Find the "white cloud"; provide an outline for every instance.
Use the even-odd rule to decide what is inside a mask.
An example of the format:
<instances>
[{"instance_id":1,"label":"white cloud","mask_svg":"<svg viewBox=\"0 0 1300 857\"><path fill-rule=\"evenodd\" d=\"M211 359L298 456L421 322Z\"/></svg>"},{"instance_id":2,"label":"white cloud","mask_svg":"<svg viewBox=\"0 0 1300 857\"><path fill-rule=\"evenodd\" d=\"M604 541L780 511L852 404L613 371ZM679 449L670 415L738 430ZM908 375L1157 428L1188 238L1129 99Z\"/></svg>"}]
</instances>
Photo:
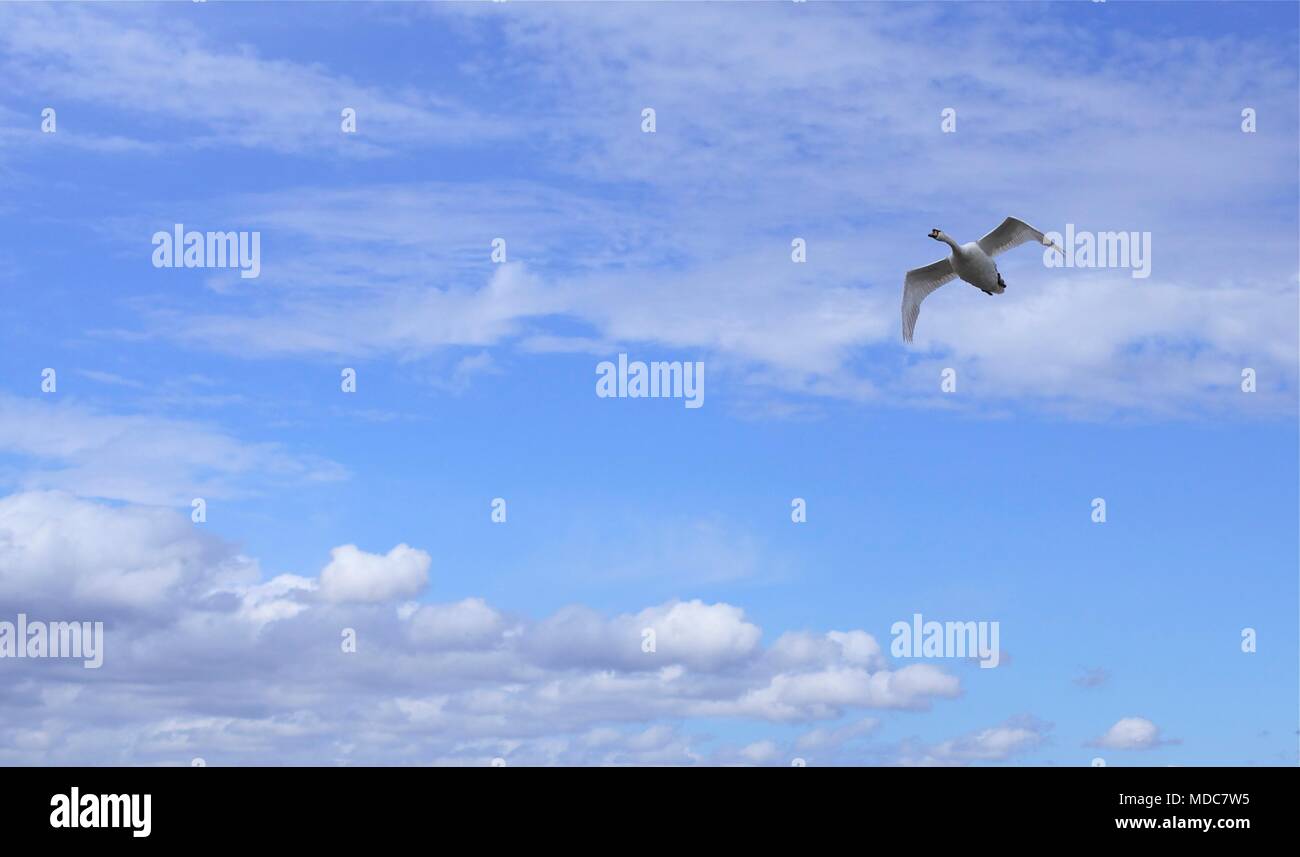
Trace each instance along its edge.
<instances>
[{"instance_id":1,"label":"white cloud","mask_svg":"<svg viewBox=\"0 0 1300 857\"><path fill-rule=\"evenodd\" d=\"M1142 750L1173 742L1160 739L1160 729L1150 720L1140 717L1124 717L1119 720L1101 736L1089 744L1104 749L1125 750Z\"/></svg>"},{"instance_id":2,"label":"white cloud","mask_svg":"<svg viewBox=\"0 0 1300 857\"><path fill-rule=\"evenodd\" d=\"M543 117L517 115L518 127L551 129L538 163L603 184L588 194L516 180L288 190L238 200L237 209L305 248L263 273L271 298L242 313L180 311L154 319L157 334L212 348L268 354L353 352L411 357L451 348L534 347L556 342L553 319L579 323L576 344L648 343L709 357L710 370L767 393L935 405L935 366L959 365L968 408L1023 402L1069 415L1092 416L1120 410L1180 416L1216 411L1247 416L1287 413L1295 391L1294 230L1272 232L1274 209L1222 206L1222 199L1279 199L1278 186L1294 187L1292 141L1260 136L1247 142L1208 105L1230 103L1247 83L1272 115L1291 118L1294 75L1267 44L1245 52L1214 39L1116 40L1112 60L1101 67L1057 62L1057 46L1080 25L1038 18L1010 65L985 60L1006 49L993 13L938 17L916 10L866 17L836 11L794 19L769 9L616 9L577 15L520 9L504 29L511 71L561 68ZM1003 258L1010 290L993 301L958 283L928 299L913 350L898 342L901 273L934 257L924 231L937 224L962 237L976 238L1009 210L1050 228L1133 229L1153 232L1153 277L1134 281L1126 271L1048 270L1028 247ZM945 79L969 80L958 105L973 129L997 118L999 133L963 135L961 159L917 105L946 104ZM633 126L614 122L629 91L652 93L666 124L648 147ZM512 258L529 262L483 274L484 235L511 234ZM916 33L961 26L965 50L941 50ZM440 223L439 282L430 285L426 229ZM1257 394L1244 398L1235 385L1248 365L1264 379ZM790 232L810 240L807 265L789 263ZM629 178L647 187L635 209L616 203ZM994 213L954 203L951 187L964 199L997 200ZM746 39L728 38L743 15ZM1252 246L1248 260L1229 248ZM1222 73L1203 73L1211 57ZM1189 100L1187 80L1202 88Z\"/></svg>"},{"instance_id":3,"label":"white cloud","mask_svg":"<svg viewBox=\"0 0 1300 857\"><path fill-rule=\"evenodd\" d=\"M368 553L350 544L332 548L331 560L320 572L320 592L325 599L332 602L375 603L395 600L416 595L427 586L431 557L425 552L400 543L385 555Z\"/></svg>"},{"instance_id":4,"label":"white cloud","mask_svg":"<svg viewBox=\"0 0 1300 857\"><path fill-rule=\"evenodd\" d=\"M1191 281L1132 281L1125 272L1100 273L1075 271L1066 275L1039 269L1034 284L1007 301L980 303L977 292L959 289L934 295L925 306L926 333L917 335L921 349L941 354L937 359L921 358L911 377L936 377L940 366L960 365L965 391L1006 399L1028 397L1050 402L1104 401L1119 407L1170 412L1195 400L1217 410L1276 410L1283 397L1266 392L1267 404L1241 396L1241 372L1244 367L1269 366L1265 374L1277 395L1294 380L1288 366L1296 361L1293 287L1280 280L1270 284L1235 283L1232 287L1199 285Z\"/></svg>"},{"instance_id":5,"label":"white cloud","mask_svg":"<svg viewBox=\"0 0 1300 857\"><path fill-rule=\"evenodd\" d=\"M656 632L657 652L663 659L705 670L712 669L747 658L755 652L762 634L758 627L744 620L743 610L727 604L707 605L697 599L687 602L676 602L642 610L628 625L640 637L643 629L650 628Z\"/></svg>"},{"instance_id":6,"label":"white cloud","mask_svg":"<svg viewBox=\"0 0 1300 857\"><path fill-rule=\"evenodd\" d=\"M286 153L310 151L381 155L400 145L441 144L498 139L508 134L508 126L457 104L412 89L368 86L328 72L322 66L264 56L250 45L227 46L206 27L186 20L172 10L120 9L109 15L95 8L6 7L0 10L0 66L6 78L62 104L115 104L122 110L168 121L170 135L187 134L198 144L263 148ZM340 133L340 110L346 106L356 109L359 133L354 137ZM134 151L148 144L107 136L99 147ZM80 131L63 124L57 137L77 136ZM80 127L94 139L93 128Z\"/></svg>"},{"instance_id":7,"label":"white cloud","mask_svg":"<svg viewBox=\"0 0 1300 857\"><path fill-rule=\"evenodd\" d=\"M291 618L308 609L311 594L317 590L318 585L315 580L295 575L280 575L265 582L250 586L232 588L240 600L239 615L256 627Z\"/></svg>"},{"instance_id":8,"label":"white cloud","mask_svg":"<svg viewBox=\"0 0 1300 857\"><path fill-rule=\"evenodd\" d=\"M292 453L276 443L247 443L222 430L198 422L148 415L112 415L72 400L50 402L0 394L0 451L25 455L38 463L22 476L23 488L67 490L85 496L159 505L188 506L194 497L210 499L244 496L278 485L336 481L345 478L346 470L336 463L315 456Z\"/></svg>"},{"instance_id":9,"label":"white cloud","mask_svg":"<svg viewBox=\"0 0 1300 857\"><path fill-rule=\"evenodd\" d=\"M182 513L95 502L58 493L29 493L0 498L0 613L35 603L54 614L109 618L104 666L91 677L70 663L14 662L12 680L0 688L0 762L184 763L197 754L215 764L275 760L288 763L433 761L450 764L509 754L513 763L676 764L783 761L779 745L758 738L750 747L703 749L671 725L701 717L809 724L871 709L919 710L960 693L959 680L928 664L892 669L872 636L863 630L797 635L764 650L761 631L735 604L675 600L611 617L577 605L540 619L509 618L478 597L447 604L391 604L427 585L429 554L402 544L383 556L343 545L317 578L287 572L263 580L256 563L195 528ZM356 631L357 652L345 654L339 644L344 627ZM642 651L642 628L657 631L657 652Z\"/></svg>"},{"instance_id":10,"label":"white cloud","mask_svg":"<svg viewBox=\"0 0 1300 857\"><path fill-rule=\"evenodd\" d=\"M819 663L836 663L875 670L886 668L887 661L879 644L871 635L861 631L832 631L822 634L801 631L784 633L772 644L765 656L768 662L780 669L797 668Z\"/></svg>"},{"instance_id":11,"label":"white cloud","mask_svg":"<svg viewBox=\"0 0 1300 857\"><path fill-rule=\"evenodd\" d=\"M480 598L468 598L456 603L415 606L407 615L409 637L415 643L446 649L476 649L500 642L505 626L504 617Z\"/></svg>"},{"instance_id":12,"label":"white cloud","mask_svg":"<svg viewBox=\"0 0 1300 857\"><path fill-rule=\"evenodd\" d=\"M885 662L882 650L878 642L870 635L862 631L831 631L826 636L840 647L843 659L846 663L869 668L880 668Z\"/></svg>"},{"instance_id":13,"label":"white cloud","mask_svg":"<svg viewBox=\"0 0 1300 857\"><path fill-rule=\"evenodd\" d=\"M756 654L761 634L759 627L745 621L742 609L726 604L708 604L695 600L687 602L676 601L608 619L590 609L577 605L565 608L540 623L527 633L527 644L544 663L555 665L579 665L637 670L657 670L668 664L679 664L705 671L712 671L747 659ZM643 647L647 629L654 632L655 652L646 652Z\"/></svg>"},{"instance_id":14,"label":"white cloud","mask_svg":"<svg viewBox=\"0 0 1300 857\"><path fill-rule=\"evenodd\" d=\"M8 6L0 10L5 76L38 82L51 97L121 104L204 145L257 146L288 153L348 151L545 136L530 154L539 170L581 175L584 191L516 179L291 189L225 200L229 210L276 232L282 247L300 246L267 261L257 300L234 312L158 307L149 321L153 334L235 353L427 356L441 349L474 348L456 385L496 347L554 342L553 319L579 322L576 343L651 343L709 357L712 370L766 393L934 405L934 366L960 364L963 388L984 408L1020 401L1081 417L1121 410L1185 416L1213 410L1244 415L1288 413L1295 389L1294 272L1293 139L1238 133L1217 109L1249 90L1261 114L1293 121L1294 65L1267 40L1244 51L1228 39L1134 37L1118 31L1107 64L1060 62L1060 44L1083 44L1084 24L1035 15L1009 58L996 11L935 13L917 8L864 17L839 8L796 17L775 8L515 10L505 23L474 10L436 9L427 15L471 32L492 27L493 51L472 59L522 86L546 79L545 99L494 119L416 87L365 85L320 66L279 59L248 43L235 47L171 12ZM1126 271L1046 270L1029 248L1003 258L1010 290L995 301L956 283L927 300L914 350L899 345L898 308L901 273L934 255L923 231L935 225L973 239L1012 210L1042 226L1151 231L1154 239L1153 278L1133 281ZM998 133L964 133L958 159L930 107L949 103L953 78L967 81L957 101L963 129L984 129L996 118ZM632 119L620 124L628 91L654 98L664 125L649 146ZM484 274L485 236L509 235L513 263ZM335 119L339 103L357 106L367 133L345 142ZM1261 373L1258 394L1232 395L1246 365ZM807 265L788 262L790 232L810 241ZM998 201L994 213L957 204L954 198ZM637 206L619 204L628 181L638 182ZM961 33L961 51L935 38L950 28ZM146 100L133 97L158 78L169 82ZM429 249L429 223L439 224L436 260Z\"/></svg>"},{"instance_id":15,"label":"white cloud","mask_svg":"<svg viewBox=\"0 0 1300 857\"><path fill-rule=\"evenodd\" d=\"M771 740L763 740L746 745L739 752L741 756L752 763L759 764L770 762L778 756L780 751L776 743Z\"/></svg>"},{"instance_id":16,"label":"white cloud","mask_svg":"<svg viewBox=\"0 0 1300 857\"><path fill-rule=\"evenodd\" d=\"M104 618L102 614L165 613L173 604L195 600L212 589L253 582L258 574L255 562L230 551L218 541L199 535L187 518L167 510L136 507L114 508L59 492L29 492L0 498L0 602L29 610L63 608Z\"/></svg>"},{"instance_id":17,"label":"white cloud","mask_svg":"<svg viewBox=\"0 0 1300 857\"><path fill-rule=\"evenodd\" d=\"M1023 757L1046 745L1053 725L1026 714L1010 718L998 725L973 731L961 736L931 744L924 744L911 739L905 740L890 751L890 763L908 766L948 767L1009 762Z\"/></svg>"},{"instance_id":18,"label":"white cloud","mask_svg":"<svg viewBox=\"0 0 1300 857\"><path fill-rule=\"evenodd\" d=\"M1043 729L1031 725L1008 723L982 730L961 738L942 742L931 749L930 754L933 758L943 761L966 762L1003 761L1038 747L1044 740Z\"/></svg>"},{"instance_id":19,"label":"white cloud","mask_svg":"<svg viewBox=\"0 0 1300 857\"><path fill-rule=\"evenodd\" d=\"M933 698L956 698L961 689L956 678L929 664L913 664L895 671L883 670L872 672L866 670L838 666L797 673L781 673L773 676L765 686L748 691L737 700L701 705L700 713L720 715L743 715L779 721L799 721L834 717L851 708L869 708L927 710Z\"/></svg>"}]
</instances>

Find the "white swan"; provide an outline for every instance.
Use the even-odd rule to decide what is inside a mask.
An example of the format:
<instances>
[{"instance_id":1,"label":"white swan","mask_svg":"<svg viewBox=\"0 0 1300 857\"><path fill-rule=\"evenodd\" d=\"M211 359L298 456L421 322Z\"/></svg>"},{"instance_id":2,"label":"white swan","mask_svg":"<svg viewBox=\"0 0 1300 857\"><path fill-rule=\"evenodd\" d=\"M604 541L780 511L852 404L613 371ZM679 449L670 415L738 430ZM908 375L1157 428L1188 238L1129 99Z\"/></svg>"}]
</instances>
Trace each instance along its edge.
<instances>
[{"instance_id":1,"label":"white swan","mask_svg":"<svg viewBox=\"0 0 1300 857\"><path fill-rule=\"evenodd\" d=\"M939 229L930 230L929 237L947 244L953 249L949 257L906 273L901 310L903 339L911 343L921 303L930 293L951 280L958 277L990 295L1004 293L1006 285L997 269L992 257L1032 240L1061 252L1060 248L1046 238L1042 232L1015 217L1007 217L999 226L977 241L960 245Z\"/></svg>"}]
</instances>

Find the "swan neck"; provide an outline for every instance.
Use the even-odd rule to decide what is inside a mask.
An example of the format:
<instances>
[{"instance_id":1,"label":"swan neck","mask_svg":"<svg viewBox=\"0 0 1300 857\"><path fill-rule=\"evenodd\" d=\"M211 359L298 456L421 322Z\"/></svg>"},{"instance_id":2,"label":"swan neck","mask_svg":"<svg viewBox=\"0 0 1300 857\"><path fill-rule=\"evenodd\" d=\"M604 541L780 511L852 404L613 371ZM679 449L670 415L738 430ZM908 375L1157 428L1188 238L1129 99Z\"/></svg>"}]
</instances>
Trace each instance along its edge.
<instances>
[{"instance_id":1,"label":"swan neck","mask_svg":"<svg viewBox=\"0 0 1300 857\"><path fill-rule=\"evenodd\" d=\"M960 249L956 241L949 236L945 232L940 232L938 236L939 239L947 244L955 251Z\"/></svg>"}]
</instances>

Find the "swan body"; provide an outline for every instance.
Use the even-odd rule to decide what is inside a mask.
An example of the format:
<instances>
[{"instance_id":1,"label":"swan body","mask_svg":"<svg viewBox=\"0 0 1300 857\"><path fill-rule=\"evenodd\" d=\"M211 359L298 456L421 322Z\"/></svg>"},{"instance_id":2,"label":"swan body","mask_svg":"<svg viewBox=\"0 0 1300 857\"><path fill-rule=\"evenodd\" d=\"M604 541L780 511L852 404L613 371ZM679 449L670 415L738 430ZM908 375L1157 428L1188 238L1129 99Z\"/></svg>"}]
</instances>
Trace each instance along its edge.
<instances>
[{"instance_id":1,"label":"swan body","mask_svg":"<svg viewBox=\"0 0 1300 857\"><path fill-rule=\"evenodd\" d=\"M1040 231L1015 217L1008 217L997 227L978 241L960 244L939 229L930 230L929 237L947 244L952 249L949 256L929 265L909 271L905 278L902 305L902 330L904 341L911 342L921 302L932 292L952 279L959 278L989 295L1002 294L1006 289L1006 284L997 269L994 256L1032 240L1062 251Z\"/></svg>"}]
</instances>

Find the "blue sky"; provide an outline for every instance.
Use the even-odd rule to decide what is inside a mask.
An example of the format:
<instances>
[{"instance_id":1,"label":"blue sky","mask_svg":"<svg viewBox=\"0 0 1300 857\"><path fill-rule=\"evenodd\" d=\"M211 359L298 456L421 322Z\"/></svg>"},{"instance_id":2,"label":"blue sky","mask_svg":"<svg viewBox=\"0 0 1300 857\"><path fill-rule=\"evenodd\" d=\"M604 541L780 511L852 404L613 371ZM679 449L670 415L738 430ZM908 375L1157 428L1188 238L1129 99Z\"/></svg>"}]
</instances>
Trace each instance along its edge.
<instances>
[{"instance_id":1,"label":"blue sky","mask_svg":"<svg viewBox=\"0 0 1300 857\"><path fill-rule=\"evenodd\" d=\"M52 661L0 661L0 763L489 764L932 764L1296 764L1300 704L1297 463L1297 9L1273 3L208 4L5 5L0 11L0 274L0 614L104 620L109 628L103 669ZM898 308L904 271L939 258L931 227L972 241L1012 213L1043 229L1150 232L1151 277L1120 269L1047 268L1031 244L998 257L1009 290L993 299L955 283L927 298L913 345L901 343ZM261 275L153 268L151 235L172 225L261 232ZM999 622L1000 666L890 656L890 626L917 613L940 620ZM595 366L623 352L635 359L705 362L705 404L596 397ZM340 652L340 629L357 629L358 652ZM340 133L342 108L357 110L357 134ZM190 522L191 498L207 500L207 522ZM659 651L640 651L642 628L656 628ZM356 368L357 393L340 391L342 368ZM792 238L807 240L807 263L790 261ZM790 521L794 497L807 499L808 522ZM1241 629L1258 631L1258 651L1241 652ZM957 392L940 392L942 369L957 370ZM507 240L508 263L489 259L495 237ZM507 500L507 522L489 519L494 497ZM1244 367L1257 370L1258 392L1241 391ZM57 131L41 133L43 108L57 110ZM57 392L40 391L45 367L57 369ZM656 133L641 132L642 108L655 108ZM1242 133L1242 109L1256 110L1257 132ZM1090 520L1095 497L1107 500L1106 523Z\"/></svg>"}]
</instances>

